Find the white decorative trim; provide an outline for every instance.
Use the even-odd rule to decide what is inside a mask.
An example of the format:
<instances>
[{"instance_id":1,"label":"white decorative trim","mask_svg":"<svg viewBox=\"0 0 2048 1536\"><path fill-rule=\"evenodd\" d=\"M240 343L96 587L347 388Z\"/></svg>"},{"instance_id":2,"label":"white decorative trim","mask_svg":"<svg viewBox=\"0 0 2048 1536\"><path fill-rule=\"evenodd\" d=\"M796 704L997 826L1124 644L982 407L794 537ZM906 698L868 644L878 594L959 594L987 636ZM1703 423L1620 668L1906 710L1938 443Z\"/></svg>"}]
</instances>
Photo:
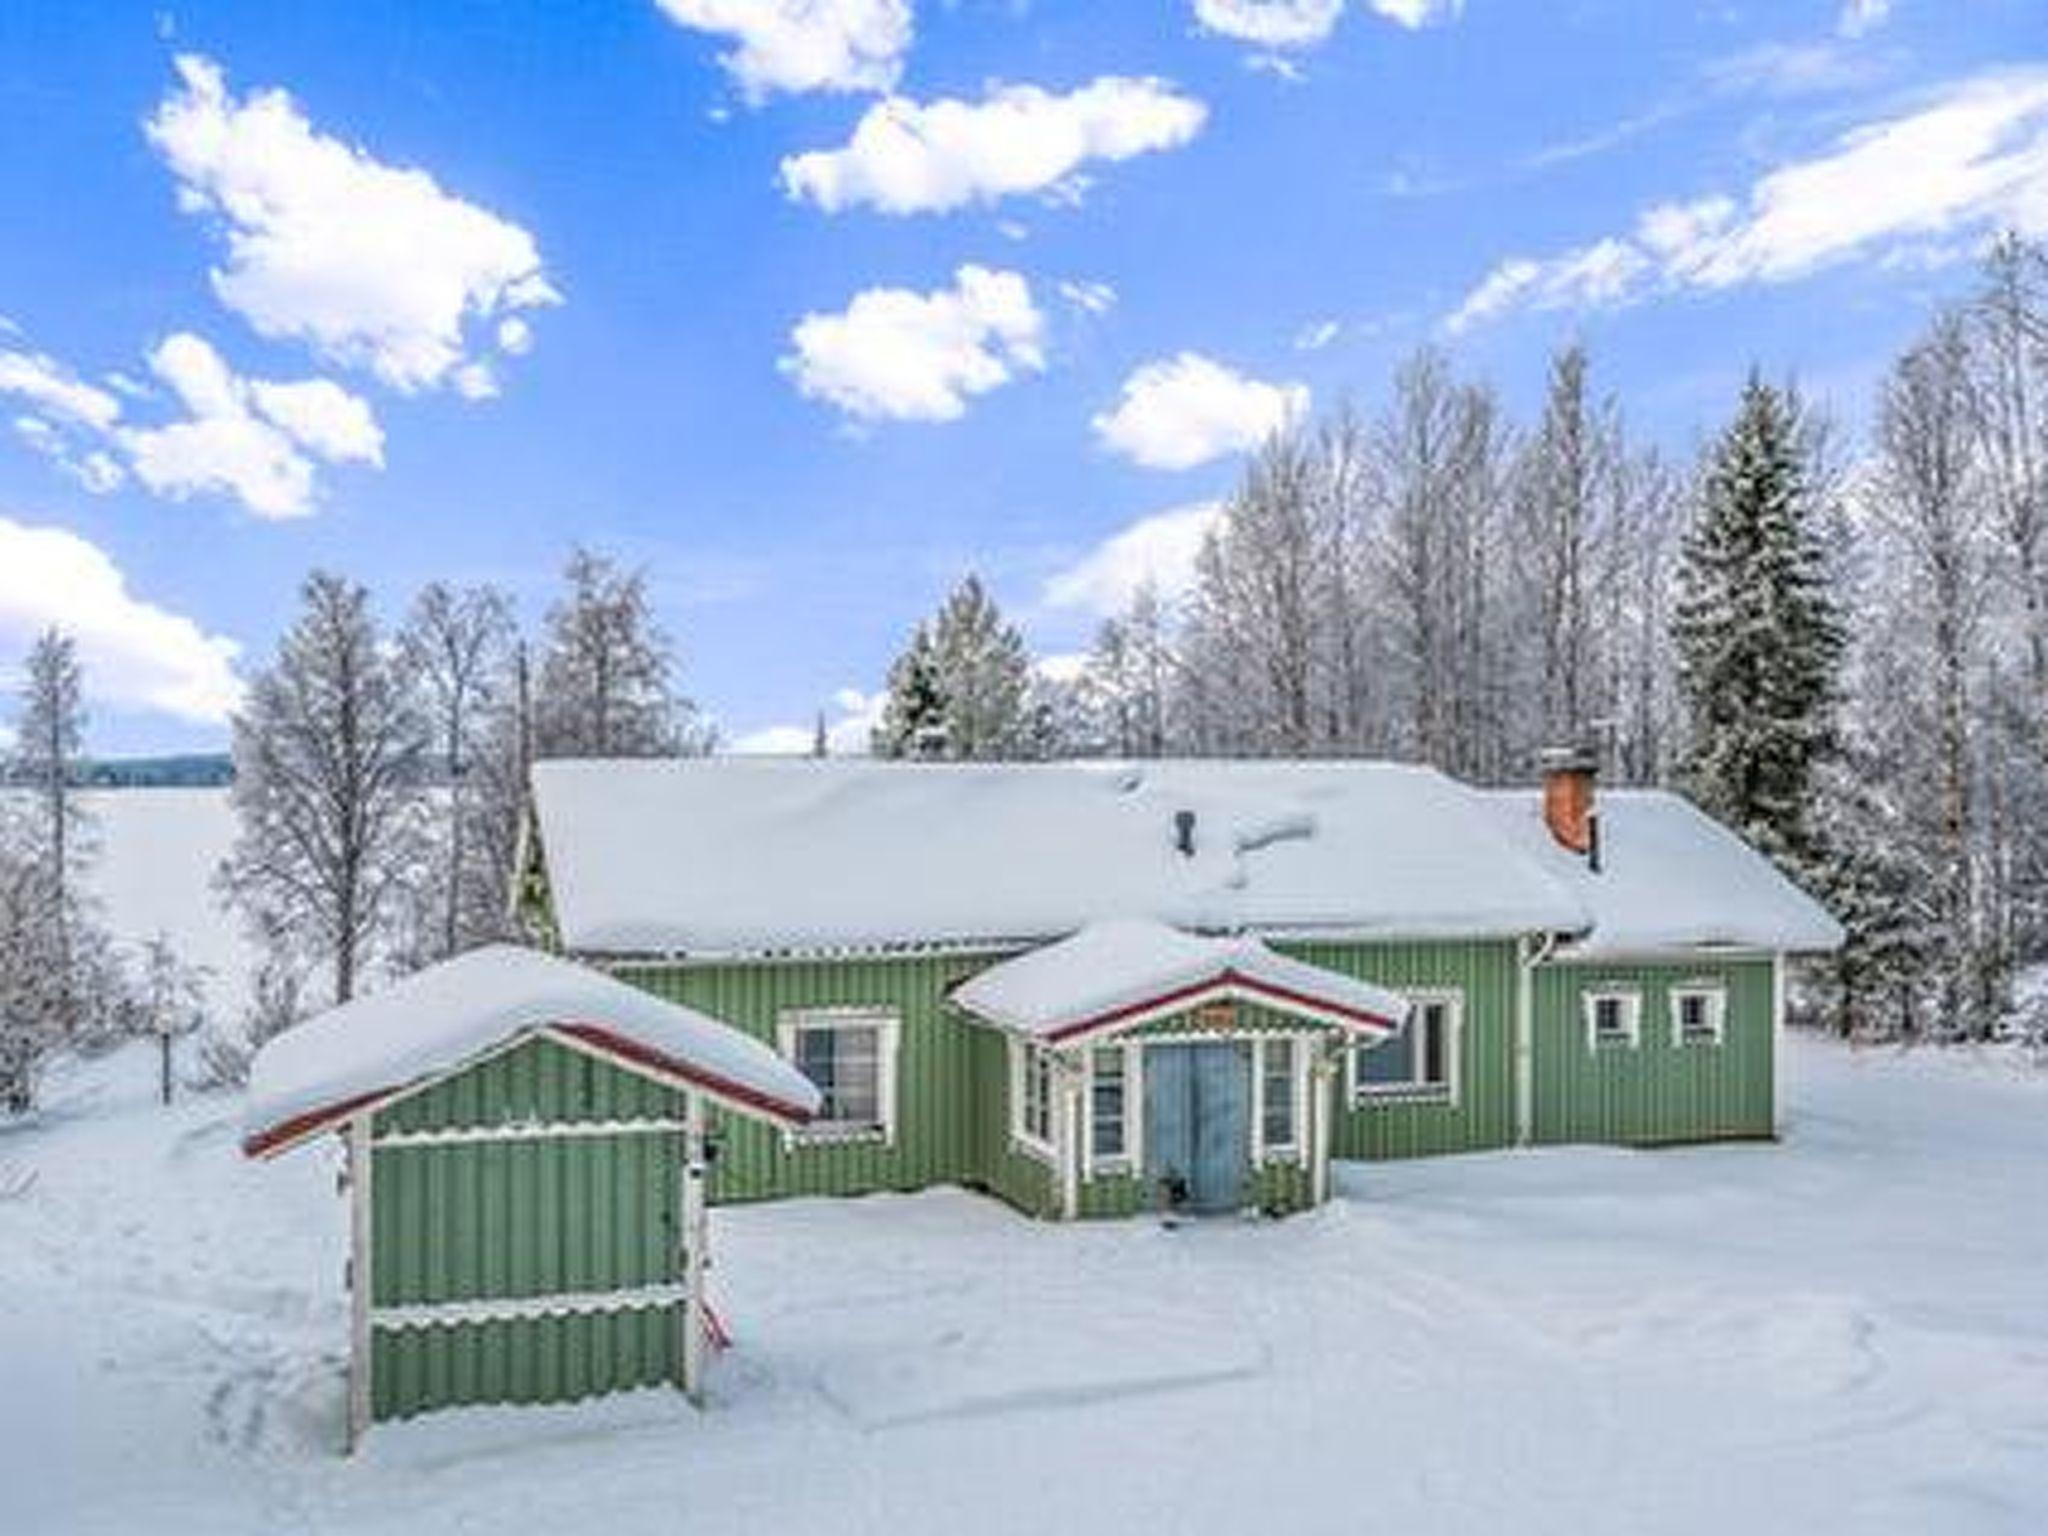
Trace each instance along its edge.
<instances>
[{"instance_id":1,"label":"white decorative trim","mask_svg":"<svg viewBox=\"0 0 2048 1536\"><path fill-rule=\"evenodd\" d=\"M676 1306L688 1301L688 1285L676 1283L600 1292L558 1293L528 1297L487 1299L374 1308L369 1316L373 1328L386 1331L571 1316L598 1315Z\"/></svg>"},{"instance_id":2,"label":"white decorative trim","mask_svg":"<svg viewBox=\"0 0 2048 1536\"><path fill-rule=\"evenodd\" d=\"M347 1450L352 1454L362 1445L373 1417L372 1371L373 1214L374 1162L371 1139L372 1113L364 1110L347 1121L345 1131L350 1219L349 1295L350 1315L350 1356L347 1385Z\"/></svg>"},{"instance_id":3,"label":"white decorative trim","mask_svg":"<svg viewBox=\"0 0 2048 1536\"><path fill-rule=\"evenodd\" d=\"M1781 952L1771 957L1772 1015L1770 1036L1771 1053L1772 1127L1774 1136L1782 1136L1785 1125L1785 1033L1787 1021L1787 956Z\"/></svg>"},{"instance_id":4,"label":"white decorative trim","mask_svg":"<svg viewBox=\"0 0 2048 1536\"><path fill-rule=\"evenodd\" d=\"M1142 1089L1142 1047L1131 1041L1089 1045L1082 1055L1082 1131L1083 1171L1086 1178L1135 1172L1141 1161L1139 1112ZM1123 1124L1123 1151L1116 1155L1098 1156L1095 1149L1096 1060L1098 1053L1116 1053L1122 1061Z\"/></svg>"},{"instance_id":5,"label":"white decorative trim","mask_svg":"<svg viewBox=\"0 0 2048 1536\"><path fill-rule=\"evenodd\" d=\"M706 1332L705 1275L709 1265L707 1221L709 1165L705 1103L701 1094L686 1094L680 1200L680 1278L682 1290L679 1345L681 1385L686 1397L700 1409L704 1404L704 1349Z\"/></svg>"},{"instance_id":6,"label":"white decorative trim","mask_svg":"<svg viewBox=\"0 0 2048 1536\"><path fill-rule=\"evenodd\" d=\"M1675 984L1668 990L1668 1004L1671 1046L1680 1049L1719 1048L1725 1043L1726 1031L1727 988L1719 980L1690 980ZM1704 1000L1707 1031L1703 1038L1687 1039L1682 1020L1683 1001L1694 998Z\"/></svg>"},{"instance_id":7,"label":"white decorative trim","mask_svg":"<svg viewBox=\"0 0 2048 1536\"><path fill-rule=\"evenodd\" d=\"M1050 1048L1013 1038L1009 1042L1008 1066L1009 1070L1008 1119L1010 1140L1014 1149L1048 1163L1057 1162L1057 1091L1056 1055ZM1041 1057L1046 1065L1046 1100L1047 1134L1042 1138L1028 1128L1025 1119L1025 1074L1027 1062L1033 1055Z\"/></svg>"},{"instance_id":8,"label":"white decorative trim","mask_svg":"<svg viewBox=\"0 0 2048 1536\"><path fill-rule=\"evenodd\" d=\"M627 1120L605 1120L553 1122L511 1122L495 1125L444 1128L433 1130L391 1132L375 1137L373 1145L379 1149L451 1146L468 1144L541 1140L577 1140L635 1134L677 1133L685 1129L685 1121L673 1118L646 1118Z\"/></svg>"},{"instance_id":9,"label":"white decorative trim","mask_svg":"<svg viewBox=\"0 0 2048 1536\"><path fill-rule=\"evenodd\" d=\"M796 1042L799 1031L853 1027L877 1029L877 1097L878 1123L814 1120L803 1127L784 1130L784 1148L812 1147L867 1142L893 1146L896 1138L901 1015L895 1007L878 1005L850 1005L784 1009L777 1015L777 1041L780 1054L793 1065L797 1065Z\"/></svg>"},{"instance_id":10,"label":"white decorative trim","mask_svg":"<svg viewBox=\"0 0 2048 1536\"><path fill-rule=\"evenodd\" d=\"M1465 992L1452 986L1402 989L1412 1004L1406 1029L1415 1030L1425 1006L1438 1005L1446 1009L1448 1037L1444 1051L1446 1079L1436 1084L1412 1075L1410 1081L1377 1083L1365 1080L1360 1069L1363 1053L1376 1047L1359 1044L1347 1052L1346 1093L1354 1106L1375 1103L1414 1103L1454 1107L1460 1102L1465 1024ZM1424 1067L1426 1054L1417 1040L1411 1051L1411 1074L1419 1074Z\"/></svg>"},{"instance_id":11,"label":"white decorative trim","mask_svg":"<svg viewBox=\"0 0 2048 1536\"><path fill-rule=\"evenodd\" d=\"M1270 1033L1251 1037L1250 1157L1254 1167L1269 1161L1300 1161L1308 1139L1304 1122L1304 1076L1313 1037L1294 1034ZM1293 1136L1284 1143L1268 1143L1265 1139L1265 1097L1268 1047L1283 1040L1290 1046L1289 1118Z\"/></svg>"},{"instance_id":12,"label":"white decorative trim","mask_svg":"<svg viewBox=\"0 0 2048 1536\"><path fill-rule=\"evenodd\" d=\"M1587 988L1581 995L1586 1050L1590 1054L1605 1050L1635 1050L1640 1047L1642 1000L1640 988L1632 984L1614 983ZM1620 1004L1626 1040L1601 1040L1595 1031L1598 1003L1612 999Z\"/></svg>"}]
</instances>

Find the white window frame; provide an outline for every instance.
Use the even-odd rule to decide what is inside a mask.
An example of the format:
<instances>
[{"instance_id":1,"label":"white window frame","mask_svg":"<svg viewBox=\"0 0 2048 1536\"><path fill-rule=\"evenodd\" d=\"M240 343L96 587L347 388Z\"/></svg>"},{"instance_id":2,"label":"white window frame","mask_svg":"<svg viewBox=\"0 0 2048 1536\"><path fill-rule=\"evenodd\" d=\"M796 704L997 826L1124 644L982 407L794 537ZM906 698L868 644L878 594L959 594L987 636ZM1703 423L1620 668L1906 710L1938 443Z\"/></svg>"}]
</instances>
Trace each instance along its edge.
<instances>
[{"instance_id":1,"label":"white window frame","mask_svg":"<svg viewBox=\"0 0 2048 1536\"><path fill-rule=\"evenodd\" d=\"M1082 1092L1084 1108L1082 1118L1084 1161L1087 1174L1091 1178L1100 1173L1124 1173L1136 1169L1142 1128L1140 1124L1142 1046L1118 1042L1088 1046L1085 1055ZM1095 1091L1098 1053L1118 1053L1122 1062L1123 1114L1123 1152L1115 1155L1098 1155L1095 1146Z\"/></svg>"},{"instance_id":2,"label":"white window frame","mask_svg":"<svg viewBox=\"0 0 2048 1536\"><path fill-rule=\"evenodd\" d=\"M1253 1057L1251 1121L1252 1153L1254 1162L1277 1160L1300 1160L1303 1151L1304 1093L1304 1072L1311 1044L1307 1037L1291 1034L1267 1034L1252 1036ZM1268 1048L1276 1044L1291 1046L1291 1065L1288 1088L1290 1138L1283 1142L1271 1142L1266 1139L1265 1116L1268 1073Z\"/></svg>"},{"instance_id":3,"label":"white window frame","mask_svg":"<svg viewBox=\"0 0 2048 1536\"><path fill-rule=\"evenodd\" d=\"M1699 980L1681 983L1671 988L1669 995L1670 1035L1672 1047L1682 1049L1717 1048L1725 1044L1727 995L1726 987L1718 981ZM1684 1029L1682 1011L1685 1000L1696 998L1704 1001L1707 1032L1699 1038L1687 1039Z\"/></svg>"},{"instance_id":4,"label":"white window frame","mask_svg":"<svg viewBox=\"0 0 2048 1536\"><path fill-rule=\"evenodd\" d=\"M1641 1043L1642 997L1640 987L1620 984L1604 984L1588 988L1581 996L1586 1046L1589 1055L1604 1051L1637 1050ZM1598 1034L1597 1017L1599 1004L1610 1000L1619 1003L1625 1028L1622 1037L1604 1041Z\"/></svg>"},{"instance_id":5,"label":"white window frame","mask_svg":"<svg viewBox=\"0 0 2048 1536\"><path fill-rule=\"evenodd\" d=\"M1401 1101L1456 1105L1460 1100L1465 1012L1465 992L1457 987L1404 989L1403 994L1418 1013L1425 1006L1443 1006L1446 1010L1448 1038L1445 1053L1445 1082L1435 1084L1414 1076L1406 1082L1374 1082L1364 1079L1361 1059L1370 1046L1353 1046L1347 1053L1347 1097L1355 1104L1382 1101ZM1412 1053L1412 1072L1421 1072L1425 1054L1418 1048Z\"/></svg>"},{"instance_id":6,"label":"white window frame","mask_svg":"<svg viewBox=\"0 0 2048 1536\"><path fill-rule=\"evenodd\" d=\"M827 1145L868 1142L894 1145L896 1130L901 1024L900 1014L894 1008L867 1006L835 1006L784 1010L778 1015L777 1030L779 1051L794 1067L798 1062L797 1042L800 1032L849 1028L874 1028L877 1032L877 1095L878 1123L814 1121L784 1133L786 1145Z\"/></svg>"},{"instance_id":7,"label":"white window frame","mask_svg":"<svg viewBox=\"0 0 2048 1536\"><path fill-rule=\"evenodd\" d=\"M1057 1158L1056 1138L1059 1127L1058 1094L1060 1090L1060 1074L1055 1053L1047 1047L1028 1041L1014 1039L1010 1042L1009 1103L1010 1132L1013 1145L1049 1163ZM1045 1100L1045 1134L1042 1138L1026 1124L1025 1078L1028 1067L1035 1057L1044 1061L1046 1075Z\"/></svg>"}]
</instances>

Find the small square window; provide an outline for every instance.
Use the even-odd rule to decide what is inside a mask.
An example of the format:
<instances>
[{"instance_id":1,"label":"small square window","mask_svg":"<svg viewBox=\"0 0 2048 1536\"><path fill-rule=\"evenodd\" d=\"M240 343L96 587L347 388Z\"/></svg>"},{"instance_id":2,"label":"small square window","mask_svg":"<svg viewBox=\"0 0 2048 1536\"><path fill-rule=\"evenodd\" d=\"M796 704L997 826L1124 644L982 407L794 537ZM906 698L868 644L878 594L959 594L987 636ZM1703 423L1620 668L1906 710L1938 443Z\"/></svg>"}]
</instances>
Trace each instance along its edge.
<instances>
[{"instance_id":1,"label":"small square window","mask_svg":"<svg viewBox=\"0 0 2048 1536\"><path fill-rule=\"evenodd\" d=\"M815 1118L797 1134L799 1139L818 1140L889 1136L893 1132L895 1052L898 1022L894 1013L864 1009L829 1009L786 1013L778 1028L783 1054L818 1088L822 1100Z\"/></svg>"},{"instance_id":2,"label":"small square window","mask_svg":"<svg viewBox=\"0 0 2048 1536\"><path fill-rule=\"evenodd\" d=\"M1717 986L1700 985L1674 989L1671 1000L1673 1043L1679 1047L1720 1045L1724 1037L1725 992Z\"/></svg>"},{"instance_id":3,"label":"small square window","mask_svg":"<svg viewBox=\"0 0 2048 1536\"><path fill-rule=\"evenodd\" d=\"M1639 1043L1640 997L1634 990L1609 989L1587 992L1584 1000L1588 1049L1632 1049Z\"/></svg>"}]
</instances>

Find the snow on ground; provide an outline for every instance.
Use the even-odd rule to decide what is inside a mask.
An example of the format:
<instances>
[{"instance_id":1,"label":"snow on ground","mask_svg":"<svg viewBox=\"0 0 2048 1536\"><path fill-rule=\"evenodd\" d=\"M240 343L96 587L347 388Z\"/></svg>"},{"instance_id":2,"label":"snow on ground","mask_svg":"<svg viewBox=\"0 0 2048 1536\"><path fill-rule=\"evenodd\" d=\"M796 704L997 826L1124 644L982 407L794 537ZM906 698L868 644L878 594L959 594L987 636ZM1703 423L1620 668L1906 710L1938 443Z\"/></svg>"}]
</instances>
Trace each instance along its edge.
<instances>
[{"instance_id":1,"label":"snow on ground","mask_svg":"<svg viewBox=\"0 0 2048 1536\"><path fill-rule=\"evenodd\" d=\"M789 1203L715 1213L718 1296L741 1341L714 1369L714 1409L700 1417L665 1391L546 1410L468 1410L377 1429L362 1460L340 1459L343 1216L325 1149L257 1167L235 1157L231 1099L152 1108L148 1055L134 1052L58 1077L43 1121L0 1132L0 1190L35 1176L0 1212L0 1528L20 1532L339 1532L528 1529L624 1536L644 1532L1374 1531L2012 1533L2048 1530L2047 1081L1951 1054L1861 1052L1804 1040L1794 1045L1795 1118L1789 1143L1638 1153L1581 1148L1346 1168L1329 1209L1280 1223L1040 1225L965 1193Z\"/></svg>"}]
</instances>

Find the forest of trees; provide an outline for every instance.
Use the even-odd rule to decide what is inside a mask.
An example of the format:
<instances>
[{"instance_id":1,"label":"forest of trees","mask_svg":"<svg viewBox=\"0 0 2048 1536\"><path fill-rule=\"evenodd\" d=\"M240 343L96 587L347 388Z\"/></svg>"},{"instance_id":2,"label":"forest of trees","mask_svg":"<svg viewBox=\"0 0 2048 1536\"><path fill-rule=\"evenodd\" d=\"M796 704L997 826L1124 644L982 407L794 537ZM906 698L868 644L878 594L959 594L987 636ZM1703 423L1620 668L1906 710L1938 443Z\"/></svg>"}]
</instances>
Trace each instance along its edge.
<instances>
[{"instance_id":1,"label":"forest of trees","mask_svg":"<svg viewBox=\"0 0 2048 1536\"><path fill-rule=\"evenodd\" d=\"M2009 1016L2015 974L2048 953L2048 264L2041 247L2005 236L1990 251L1970 293L1936 315L1881 382L1868 442L1852 443L1791 386L1752 376L1695 462L1678 463L1637 441L1581 346L1557 354L1536 420L1512 422L1492 389L1428 350L1401 366L1380 409L1295 424L1254 456L1200 555L1192 591L1173 601L1148 588L1102 627L1078 680L1047 679L972 579L913 638L895 668L877 753L961 758L1108 754L1355 755L1421 760L1482 784L1527 780L1543 746L1593 745L1610 783L1675 786L1730 824L1836 907L1852 941L1811 992L1835 1027L1890 1035L1984 1037Z\"/></svg>"},{"instance_id":2,"label":"forest of trees","mask_svg":"<svg viewBox=\"0 0 2048 1536\"><path fill-rule=\"evenodd\" d=\"M986 760L1108 755L1356 755L1424 761L1478 783L1526 782L1545 746L1592 746L1610 783L1680 788L1829 902L1851 942L1801 988L1813 1014L1844 1033L1946 1039L2048 1029L2015 1006L2015 978L2048 955L2048 253L2011 236L1996 242L1967 295L1937 313L1881 381L1865 441L1851 442L1792 386L1752 374L1692 463L1639 443L1582 346L1558 352L1533 421L1513 421L1493 390L1426 349L1399 368L1379 408L1295 423L1252 456L1179 596L1144 587L1098 634L1084 665L1050 674L972 574L907 637L871 747L880 756ZM703 754L713 735L676 683L676 653L653 613L644 574L578 549L537 634L523 635L507 593L431 583L393 625L345 575L312 573L296 618L232 722L236 840L216 884L261 946L246 1017L213 1023L200 1058L209 1078L234 1080L261 1039L368 984L514 932L510 890L530 764L542 756ZM194 977L160 941L123 955L104 930L81 876L93 856L82 670L71 638L52 629L28 655L0 802L0 1113L29 1108L44 1061L140 1031L183 1032L194 1024Z\"/></svg>"}]
</instances>

